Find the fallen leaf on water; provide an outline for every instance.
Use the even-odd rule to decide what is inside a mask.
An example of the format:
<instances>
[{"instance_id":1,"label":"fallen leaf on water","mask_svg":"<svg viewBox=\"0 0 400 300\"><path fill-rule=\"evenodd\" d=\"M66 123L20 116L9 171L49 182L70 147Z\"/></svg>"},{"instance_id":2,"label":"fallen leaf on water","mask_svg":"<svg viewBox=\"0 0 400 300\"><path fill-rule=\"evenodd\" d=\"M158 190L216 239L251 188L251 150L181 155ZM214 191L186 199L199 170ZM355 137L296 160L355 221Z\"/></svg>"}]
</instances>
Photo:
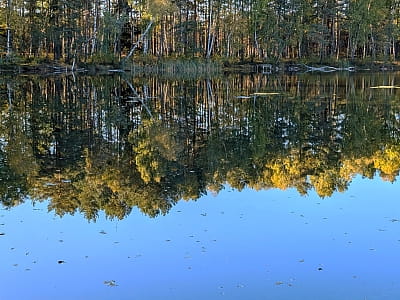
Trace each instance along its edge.
<instances>
[{"instance_id":1,"label":"fallen leaf on water","mask_svg":"<svg viewBox=\"0 0 400 300\"><path fill-rule=\"evenodd\" d=\"M117 285L115 280L110 280L108 281L104 281L104 284L108 286L113 287L118 286L118 283Z\"/></svg>"}]
</instances>

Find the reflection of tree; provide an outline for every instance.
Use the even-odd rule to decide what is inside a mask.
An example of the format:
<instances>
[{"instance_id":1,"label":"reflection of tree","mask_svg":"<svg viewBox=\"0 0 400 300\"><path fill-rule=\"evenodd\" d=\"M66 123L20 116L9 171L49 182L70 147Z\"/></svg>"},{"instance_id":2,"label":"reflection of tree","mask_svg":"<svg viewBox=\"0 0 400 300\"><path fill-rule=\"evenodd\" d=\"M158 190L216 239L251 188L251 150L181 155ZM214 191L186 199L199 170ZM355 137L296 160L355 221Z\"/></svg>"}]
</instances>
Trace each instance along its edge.
<instances>
[{"instance_id":1,"label":"reflection of tree","mask_svg":"<svg viewBox=\"0 0 400 300\"><path fill-rule=\"evenodd\" d=\"M14 172L10 167L5 156L4 150L0 150L0 200L2 204L6 207L10 207L15 206L21 203L26 195L27 184L25 177Z\"/></svg>"},{"instance_id":2,"label":"reflection of tree","mask_svg":"<svg viewBox=\"0 0 400 300\"><path fill-rule=\"evenodd\" d=\"M391 145L381 150L377 151L374 156L374 167L380 171L381 177L388 180L393 182L399 174L400 166L400 145Z\"/></svg>"},{"instance_id":3,"label":"reflection of tree","mask_svg":"<svg viewBox=\"0 0 400 300\"><path fill-rule=\"evenodd\" d=\"M296 188L302 196L313 189L322 197L330 196L336 191L345 191L355 175L372 178L377 174L386 180L394 181L399 174L400 164L399 130L400 118L397 90L379 90L366 88L387 79L378 75L346 77L305 75L300 79L294 76L270 77L266 79L257 75L240 75L225 79L205 80L181 82L151 79L122 80L118 77L45 78L23 78L10 85L0 84L0 201L7 207L19 204L28 195L37 200L49 200L48 208L60 216L82 212L88 220L95 220L100 212L104 212L108 217L122 219L135 208L152 217L166 214L177 201L197 199L208 191L217 193L227 184L239 190L249 187L257 190L275 188L283 189ZM249 98L241 96L264 91L282 91L283 86L286 93L253 95ZM147 95L142 99L137 99L140 95Z\"/></svg>"},{"instance_id":4,"label":"reflection of tree","mask_svg":"<svg viewBox=\"0 0 400 300\"><path fill-rule=\"evenodd\" d=\"M137 145L134 147L135 155L135 160L137 168L141 175L141 177L145 183L149 183L151 181L160 182L162 178L166 177L168 170L176 165L177 159L177 154L182 151L182 149L173 136L174 128L165 128L160 120L152 120L148 121L145 121L135 136L131 136L132 143Z\"/></svg>"}]
</instances>

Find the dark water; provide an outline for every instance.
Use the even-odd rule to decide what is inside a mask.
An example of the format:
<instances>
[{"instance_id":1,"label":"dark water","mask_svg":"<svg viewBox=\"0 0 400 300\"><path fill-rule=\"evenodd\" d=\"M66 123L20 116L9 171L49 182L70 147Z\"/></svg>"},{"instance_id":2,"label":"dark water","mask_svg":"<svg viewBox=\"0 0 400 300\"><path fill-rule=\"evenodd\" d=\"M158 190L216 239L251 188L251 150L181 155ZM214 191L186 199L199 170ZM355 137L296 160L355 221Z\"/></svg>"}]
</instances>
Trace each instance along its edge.
<instances>
[{"instance_id":1,"label":"dark water","mask_svg":"<svg viewBox=\"0 0 400 300\"><path fill-rule=\"evenodd\" d=\"M398 299L400 295L399 269L397 264L400 247L400 207L397 200L400 190L397 180L400 165L400 74L310 74L275 76L234 74L212 78L137 78L133 76L5 77L0 78L0 199L3 209L0 213L0 247L3 253L0 259L1 290L7 299L205 299Z\"/></svg>"}]
</instances>

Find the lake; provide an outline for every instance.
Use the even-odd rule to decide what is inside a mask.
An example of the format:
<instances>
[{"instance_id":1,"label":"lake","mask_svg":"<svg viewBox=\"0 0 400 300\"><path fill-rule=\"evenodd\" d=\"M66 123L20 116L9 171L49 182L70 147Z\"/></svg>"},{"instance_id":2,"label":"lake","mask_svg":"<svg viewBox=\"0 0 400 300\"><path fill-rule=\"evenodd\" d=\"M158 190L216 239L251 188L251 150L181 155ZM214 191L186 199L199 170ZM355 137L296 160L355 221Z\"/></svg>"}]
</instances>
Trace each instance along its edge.
<instances>
[{"instance_id":1,"label":"lake","mask_svg":"<svg viewBox=\"0 0 400 300\"><path fill-rule=\"evenodd\" d=\"M400 73L305 73L280 75L246 74L223 74L210 77L191 78L184 75L152 77L117 74L98 76L0 76L0 250L0 299L353 299L400 299L400 207L399 203L400 133Z\"/></svg>"}]
</instances>

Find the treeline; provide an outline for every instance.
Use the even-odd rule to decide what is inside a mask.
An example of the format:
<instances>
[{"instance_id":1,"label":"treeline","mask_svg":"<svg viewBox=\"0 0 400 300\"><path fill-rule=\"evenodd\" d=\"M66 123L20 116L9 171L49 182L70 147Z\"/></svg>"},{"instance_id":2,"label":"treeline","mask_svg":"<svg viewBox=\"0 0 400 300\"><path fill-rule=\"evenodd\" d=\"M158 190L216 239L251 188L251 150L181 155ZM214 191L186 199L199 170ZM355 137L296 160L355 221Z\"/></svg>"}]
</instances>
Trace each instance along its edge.
<instances>
[{"instance_id":1,"label":"treeline","mask_svg":"<svg viewBox=\"0 0 400 300\"><path fill-rule=\"evenodd\" d=\"M214 0L82 0L7 0L0 3L0 49L3 59L11 60L17 58L54 60L68 63L79 62L118 62L125 57L130 59L138 54L153 57L186 57L221 58L237 61L251 60L268 61L309 59L318 60L349 59L394 60L398 58L400 35L399 27L400 11L400 0L222 0L218 1Z\"/></svg>"},{"instance_id":2,"label":"treeline","mask_svg":"<svg viewBox=\"0 0 400 300\"><path fill-rule=\"evenodd\" d=\"M346 190L355 175L371 178L378 176L392 182L398 178L400 169L400 120L399 89L371 87L392 86L400 80L397 74L378 73L365 75L357 74L347 77L335 75L264 76L260 74L244 75L237 74L219 78L181 81L162 78L132 78L117 76L76 76L0 78L0 204L6 207L18 205L28 197L34 201L49 201L49 209L60 215L81 212L89 219L95 219L101 210L109 217L124 218L135 207L150 216L166 214L177 201L196 199L211 191L217 193L227 185L239 190L246 187L259 190L296 188L302 195L314 191L321 197L327 197L338 191Z\"/></svg>"}]
</instances>

